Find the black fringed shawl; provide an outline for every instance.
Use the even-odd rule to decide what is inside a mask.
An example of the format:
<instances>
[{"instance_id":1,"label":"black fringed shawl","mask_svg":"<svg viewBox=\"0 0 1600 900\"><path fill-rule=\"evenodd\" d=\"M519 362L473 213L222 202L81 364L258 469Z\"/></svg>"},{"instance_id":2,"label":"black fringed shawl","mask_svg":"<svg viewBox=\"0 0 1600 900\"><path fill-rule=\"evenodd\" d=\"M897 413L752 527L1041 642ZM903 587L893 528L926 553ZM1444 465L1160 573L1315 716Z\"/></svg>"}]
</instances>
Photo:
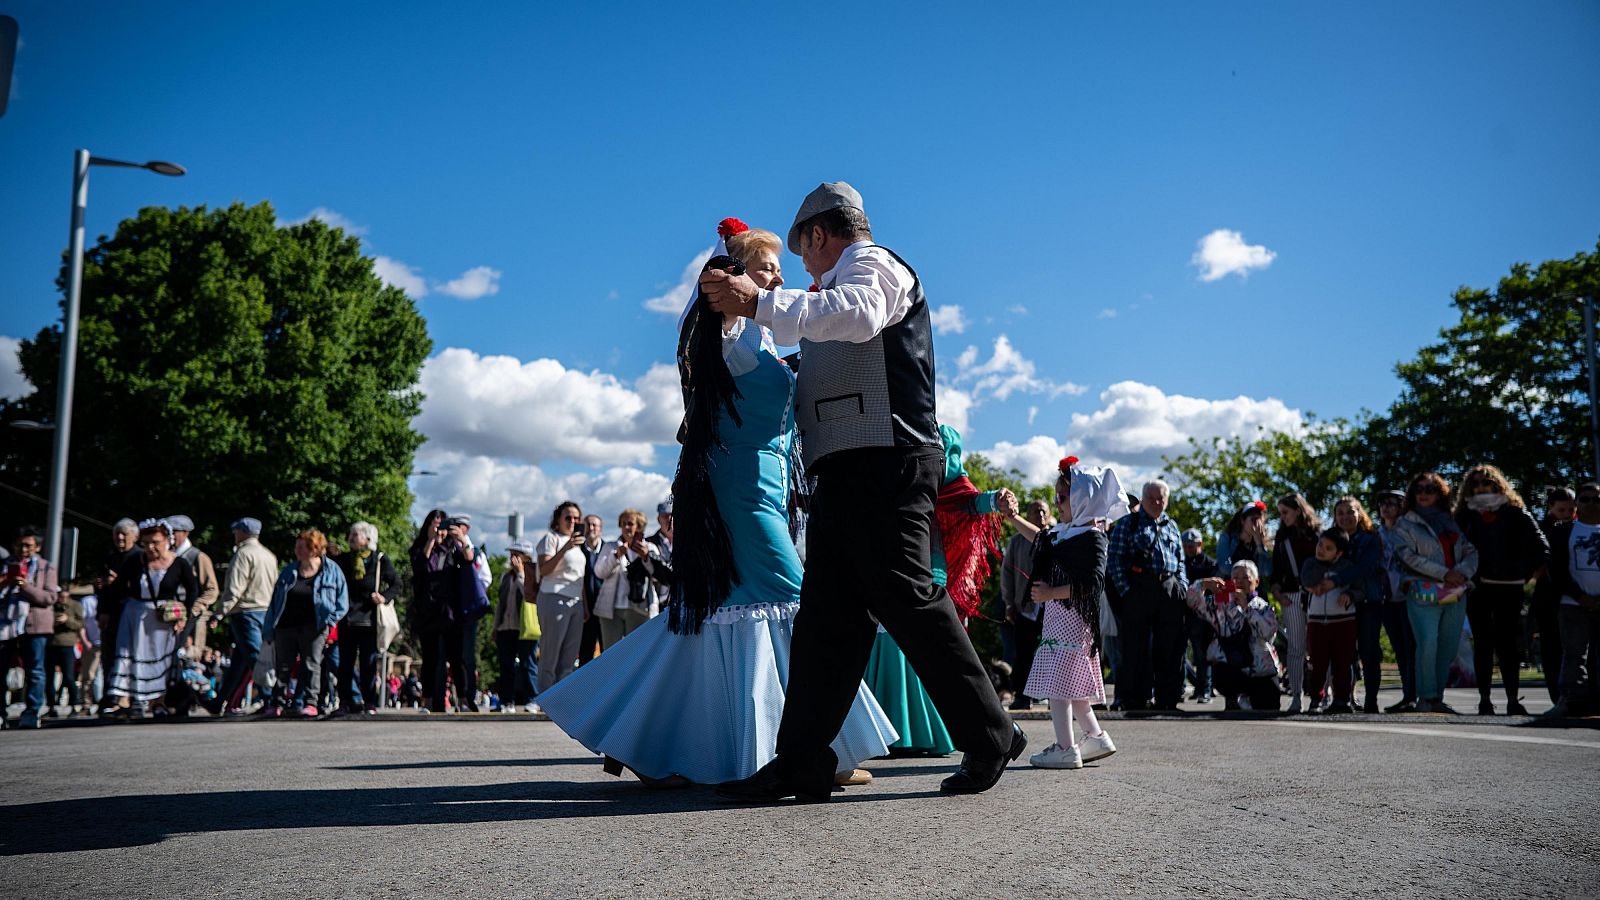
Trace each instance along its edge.
<instances>
[{"instance_id":1,"label":"black fringed shawl","mask_svg":"<svg viewBox=\"0 0 1600 900\"><path fill-rule=\"evenodd\" d=\"M675 525L673 556L674 577L670 594L668 627L675 633L698 633L707 617L724 602L740 579L733 561L729 531L717 505L710 477L711 453L724 449L717 422L723 409L737 427L743 424L734 400L743 398L722 356L722 316L712 310L699 289L680 330L677 357L685 404L685 416L678 435L682 448L672 487ZM743 264L729 256L716 256L705 267L744 273Z\"/></svg>"},{"instance_id":2,"label":"black fringed shawl","mask_svg":"<svg viewBox=\"0 0 1600 900\"><path fill-rule=\"evenodd\" d=\"M1102 639L1099 615L1101 598L1104 592L1109 541L1107 535L1099 529L1091 529L1060 543L1055 543L1049 530L1042 531L1036 538L1033 571L1029 580L1055 587L1066 585L1072 588L1072 598L1064 602L1088 625L1092 635L1094 651L1098 655L1101 651Z\"/></svg>"}]
</instances>

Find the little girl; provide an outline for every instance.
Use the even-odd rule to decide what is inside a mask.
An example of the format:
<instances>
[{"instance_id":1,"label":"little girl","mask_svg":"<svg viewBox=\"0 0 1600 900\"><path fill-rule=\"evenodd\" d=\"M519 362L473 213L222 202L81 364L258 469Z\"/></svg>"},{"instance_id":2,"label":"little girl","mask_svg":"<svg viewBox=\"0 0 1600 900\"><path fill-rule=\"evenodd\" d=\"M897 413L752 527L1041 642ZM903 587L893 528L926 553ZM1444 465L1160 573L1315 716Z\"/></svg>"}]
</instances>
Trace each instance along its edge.
<instances>
[{"instance_id":1,"label":"little girl","mask_svg":"<svg viewBox=\"0 0 1600 900\"><path fill-rule=\"evenodd\" d=\"M1034 767L1072 769L1117 752L1111 738L1101 728L1091 706L1105 702L1102 674L1100 617L1108 546L1107 527L1130 510L1114 470L1079 468L1075 456L1062 459L1055 492L1060 524L1043 532L1016 514L1010 519L1020 533L1036 542L1032 580L1032 599L1044 605L1042 635L1025 691L1029 697L1048 697L1057 741L1029 759ZM1084 740L1074 741L1072 725L1076 715Z\"/></svg>"}]
</instances>

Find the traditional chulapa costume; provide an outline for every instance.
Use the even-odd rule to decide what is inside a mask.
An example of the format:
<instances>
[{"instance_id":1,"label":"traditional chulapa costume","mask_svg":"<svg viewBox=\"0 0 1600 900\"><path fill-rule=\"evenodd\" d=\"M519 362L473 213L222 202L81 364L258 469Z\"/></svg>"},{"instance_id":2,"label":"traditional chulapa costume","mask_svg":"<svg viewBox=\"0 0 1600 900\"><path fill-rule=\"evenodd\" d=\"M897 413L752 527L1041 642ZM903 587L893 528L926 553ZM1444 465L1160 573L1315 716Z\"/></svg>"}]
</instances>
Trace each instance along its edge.
<instances>
[{"instance_id":1,"label":"traditional chulapa costume","mask_svg":"<svg viewBox=\"0 0 1600 900\"><path fill-rule=\"evenodd\" d=\"M945 470L935 507L931 557L934 583L945 585L963 619L972 616L978 608L980 587L989 574L991 553L996 555L1001 524L994 516L999 491L979 492L966 475L962 460L962 440L959 432L943 424L939 428L945 451ZM898 754L949 754L955 746L922 683L890 635L880 625L866 671L866 681L901 738L890 748Z\"/></svg>"},{"instance_id":2,"label":"traditional chulapa costume","mask_svg":"<svg viewBox=\"0 0 1600 900\"><path fill-rule=\"evenodd\" d=\"M679 776L697 783L716 783L749 777L773 758L787 688L792 625L798 608L802 569L789 529L788 502L795 377L776 353L768 331L743 318L729 333L697 292L680 322L678 362L686 396L683 448L674 487L676 530L674 549L675 580L669 614L655 618L538 697L543 710L573 738L651 780ZM841 772L886 752L898 735L863 684L833 745ZM731 218L718 227L722 239L747 229ZM721 239L710 265L732 265Z\"/></svg>"},{"instance_id":3,"label":"traditional chulapa costume","mask_svg":"<svg viewBox=\"0 0 1600 900\"><path fill-rule=\"evenodd\" d=\"M1070 483L1071 520L1043 531L1036 537L1034 563L1029 582L1053 587L1070 586L1070 598L1045 604L1042 634L1025 690L1027 696L1049 698L1057 742L1030 759L1034 766L1048 768L1078 768L1084 761L1105 757L1116 751L1094 716L1092 705L1105 702L1101 660L1102 633L1100 626L1109 542L1105 527L1130 512L1119 480L1113 469L1078 468L1075 456L1061 460L1061 472ZM1086 740L1081 744L1073 739L1072 722L1076 716Z\"/></svg>"}]
</instances>

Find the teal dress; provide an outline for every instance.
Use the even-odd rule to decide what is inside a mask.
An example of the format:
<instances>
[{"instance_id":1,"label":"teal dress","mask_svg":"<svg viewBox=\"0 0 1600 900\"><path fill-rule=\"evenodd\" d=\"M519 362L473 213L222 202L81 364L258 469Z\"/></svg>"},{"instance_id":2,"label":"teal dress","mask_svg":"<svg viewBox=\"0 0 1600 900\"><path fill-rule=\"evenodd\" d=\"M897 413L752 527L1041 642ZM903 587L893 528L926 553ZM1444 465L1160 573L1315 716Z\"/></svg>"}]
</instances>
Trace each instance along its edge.
<instances>
[{"instance_id":1,"label":"teal dress","mask_svg":"<svg viewBox=\"0 0 1600 900\"><path fill-rule=\"evenodd\" d=\"M742 397L736 401L743 424L737 426L724 412L718 426L726 449L714 457L711 473L718 509L728 527L740 583L697 633L675 634L667 627L668 615L657 616L538 697L542 710L569 734L591 750L614 757L643 775L660 778L678 774L696 783L713 784L749 777L774 757L788 676L793 620L799 606L802 567L788 528L789 449L793 434L793 374L762 340L760 329L748 324L746 333L728 355ZM841 772L884 753L898 736L871 693L862 685L834 745Z\"/></svg>"},{"instance_id":2,"label":"teal dress","mask_svg":"<svg viewBox=\"0 0 1600 900\"><path fill-rule=\"evenodd\" d=\"M890 746L893 751L945 755L955 750L953 741L919 678L892 637L880 625L869 660L865 680L901 738ZM961 437L949 426L940 426L946 453L946 468L941 487L965 474L961 459ZM941 534L935 525L930 536L932 580L941 587L947 583L946 562ZM974 512L987 514L995 511L999 492L985 492L974 497Z\"/></svg>"}]
</instances>

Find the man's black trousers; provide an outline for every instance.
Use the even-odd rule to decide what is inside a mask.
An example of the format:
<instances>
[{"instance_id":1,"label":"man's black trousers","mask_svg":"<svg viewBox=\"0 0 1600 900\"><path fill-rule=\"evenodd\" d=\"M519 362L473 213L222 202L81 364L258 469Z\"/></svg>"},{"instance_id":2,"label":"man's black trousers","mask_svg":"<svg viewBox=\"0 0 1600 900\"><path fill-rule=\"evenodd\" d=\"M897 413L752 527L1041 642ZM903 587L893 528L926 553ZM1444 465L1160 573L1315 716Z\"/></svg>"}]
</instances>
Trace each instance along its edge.
<instances>
[{"instance_id":1,"label":"man's black trousers","mask_svg":"<svg viewBox=\"0 0 1600 900\"><path fill-rule=\"evenodd\" d=\"M921 680L958 749L996 759L1009 748L1012 725L944 587L933 584L930 563L930 528L935 499L945 464L941 449L931 448L868 448L832 454L812 468L817 480L808 520L806 569L793 634L789 685L776 747L779 758L794 771L811 775L826 758L855 698L875 639L877 619L895 641Z\"/></svg>"}]
</instances>

